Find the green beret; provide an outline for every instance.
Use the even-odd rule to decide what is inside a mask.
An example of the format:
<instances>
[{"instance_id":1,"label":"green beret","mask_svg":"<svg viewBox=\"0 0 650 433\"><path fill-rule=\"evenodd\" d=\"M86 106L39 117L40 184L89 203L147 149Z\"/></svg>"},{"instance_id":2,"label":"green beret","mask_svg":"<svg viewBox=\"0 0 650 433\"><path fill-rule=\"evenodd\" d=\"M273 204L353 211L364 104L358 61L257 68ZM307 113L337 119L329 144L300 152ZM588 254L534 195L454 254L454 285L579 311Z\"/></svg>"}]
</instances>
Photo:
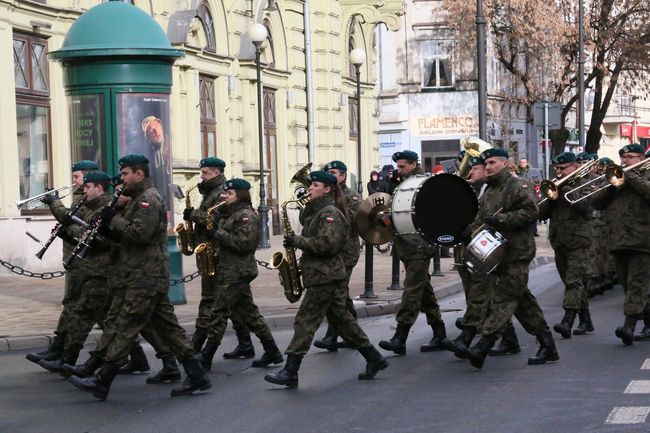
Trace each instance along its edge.
<instances>
[{"instance_id":1,"label":"green beret","mask_svg":"<svg viewBox=\"0 0 650 433\"><path fill-rule=\"evenodd\" d=\"M347 172L347 166L341 161L335 160L330 162L325 166L325 170L337 169L341 171Z\"/></svg>"},{"instance_id":2,"label":"green beret","mask_svg":"<svg viewBox=\"0 0 650 433\"><path fill-rule=\"evenodd\" d=\"M594 160L594 161L599 159L598 154L596 153L589 153L589 160Z\"/></svg>"},{"instance_id":3,"label":"green beret","mask_svg":"<svg viewBox=\"0 0 650 433\"><path fill-rule=\"evenodd\" d=\"M200 164L200 168L207 167L225 168L226 164L224 161L218 158L214 157L210 157L202 159L201 158Z\"/></svg>"},{"instance_id":4,"label":"green beret","mask_svg":"<svg viewBox=\"0 0 650 433\"><path fill-rule=\"evenodd\" d=\"M471 167L479 165L485 165L485 161L480 156L478 157L471 157L469 160L469 167Z\"/></svg>"},{"instance_id":5,"label":"green beret","mask_svg":"<svg viewBox=\"0 0 650 433\"><path fill-rule=\"evenodd\" d=\"M614 162L614 161L606 156L599 161L598 165L603 166L607 166L615 163Z\"/></svg>"},{"instance_id":6,"label":"green beret","mask_svg":"<svg viewBox=\"0 0 650 433\"><path fill-rule=\"evenodd\" d=\"M621 156L626 153L637 153L643 155L646 153L645 148L641 145L637 143L633 143L622 147L619 151L619 156Z\"/></svg>"},{"instance_id":7,"label":"green beret","mask_svg":"<svg viewBox=\"0 0 650 433\"><path fill-rule=\"evenodd\" d=\"M578 160L575 154L571 152L564 152L554 157L551 161L551 163L555 165L560 164L574 163Z\"/></svg>"},{"instance_id":8,"label":"green beret","mask_svg":"<svg viewBox=\"0 0 650 433\"><path fill-rule=\"evenodd\" d=\"M83 179L84 183L93 182L111 182L112 180L111 176L102 171L101 171L95 170L97 171L89 171L89 172L85 174Z\"/></svg>"},{"instance_id":9,"label":"green beret","mask_svg":"<svg viewBox=\"0 0 650 433\"><path fill-rule=\"evenodd\" d=\"M396 162L399 160L407 160L412 162L417 161L418 161L419 158L417 153L409 150L404 150L406 151L396 152L392 155L392 160Z\"/></svg>"},{"instance_id":10,"label":"green beret","mask_svg":"<svg viewBox=\"0 0 650 433\"><path fill-rule=\"evenodd\" d=\"M581 162L590 160L589 153L585 152L581 152L576 155L576 160L577 162Z\"/></svg>"},{"instance_id":11,"label":"green beret","mask_svg":"<svg viewBox=\"0 0 650 433\"><path fill-rule=\"evenodd\" d=\"M491 149L487 149L481 153L481 157L484 161L492 157L498 157L509 158L509 154L508 154L507 150L500 148L489 148Z\"/></svg>"},{"instance_id":12,"label":"green beret","mask_svg":"<svg viewBox=\"0 0 650 433\"><path fill-rule=\"evenodd\" d=\"M458 154L457 157L457 159L460 163L463 160L466 152L465 150L461 150Z\"/></svg>"},{"instance_id":13,"label":"green beret","mask_svg":"<svg viewBox=\"0 0 650 433\"><path fill-rule=\"evenodd\" d=\"M120 171L124 168L138 165L147 164L150 162L145 156L137 154L130 154L120 158L118 162Z\"/></svg>"},{"instance_id":14,"label":"green beret","mask_svg":"<svg viewBox=\"0 0 650 433\"><path fill-rule=\"evenodd\" d=\"M251 184L247 181L244 179L238 178L234 178L224 182L224 190L231 190L229 189L238 190L248 190L251 188Z\"/></svg>"},{"instance_id":15,"label":"green beret","mask_svg":"<svg viewBox=\"0 0 650 433\"><path fill-rule=\"evenodd\" d=\"M72 165L72 172L79 171L85 171L98 170L98 167L95 161L87 160L79 160L81 161L74 162Z\"/></svg>"},{"instance_id":16,"label":"green beret","mask_svg":"<svg viewBox=\"0 0 650 433\"><path fill-rule=\"evenodd\" d=\"M310 173L310 180L312 181L324 183L330 185L337 185L337 179L335 176L324 171L314 171Z\"/></svg>"}]
</instances>

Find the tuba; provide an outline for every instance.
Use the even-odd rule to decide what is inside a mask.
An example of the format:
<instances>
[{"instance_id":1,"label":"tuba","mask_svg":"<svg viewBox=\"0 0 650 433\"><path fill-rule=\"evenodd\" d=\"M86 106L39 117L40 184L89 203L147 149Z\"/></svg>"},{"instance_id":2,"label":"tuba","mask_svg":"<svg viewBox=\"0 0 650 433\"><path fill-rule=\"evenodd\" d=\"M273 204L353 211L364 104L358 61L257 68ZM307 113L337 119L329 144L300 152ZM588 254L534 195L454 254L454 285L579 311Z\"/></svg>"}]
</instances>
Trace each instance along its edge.
<instances>
[{"instance_id":1,"label":"tuba","mask_svg":"<svg viewBox=\"0 0 650 433\"><path fill-rule=\"evenodd\" d=\"M296 200L296 204L302 209L304 206L300 200L304 195L308 193L308 189L311 183L309 176L309 173L313 163L308 163L298 171L294 175L291 180L291 184L295 184L293 195Z\"/></svg>"},{"instance_id":2,"label":"tuba","mask_svg":"<svg viewBox=\"0 0 650 433\"><path fill-rule=\"evenodd\" d=\"M197 270L202 277L214 277L216 274L216 253L213 240L209 240L198 245L193 251L196 255ZM207 212L208 219L207 224L207 230L210 231L214 230L214 219L210 216L220 207L227 203L223 201L209 208Z\"/></svg>"},{"instance_id":3,"label":"tuba","mask_svg":"<svg viewBox=\"0 0 650 433\"><path fill-rule=\"evenodd\" d=\"M184 222L177 225L174 231L176 231L179 248L183 254L189 256L193 254L194 250L194 237L193 222L190 220L184 220ZM192 208L190 192L194 189L198 187L198 184L187 189L185 196L186 209Z\"/></svg>"},{"instance_id":4,"label":"tuba","mask_svg":"<svg viewBox=\"0 0 650 433\"><path fill-rule=\"evenodd\" d=\"M465 140L464 145L465 154L456 173L455 174L465 179L468 179L470 171L469 161L471 157L476 157L480 156L482 152L493 147L489 143L477 137L470 137Z\"/></svg>"}]
</instances>

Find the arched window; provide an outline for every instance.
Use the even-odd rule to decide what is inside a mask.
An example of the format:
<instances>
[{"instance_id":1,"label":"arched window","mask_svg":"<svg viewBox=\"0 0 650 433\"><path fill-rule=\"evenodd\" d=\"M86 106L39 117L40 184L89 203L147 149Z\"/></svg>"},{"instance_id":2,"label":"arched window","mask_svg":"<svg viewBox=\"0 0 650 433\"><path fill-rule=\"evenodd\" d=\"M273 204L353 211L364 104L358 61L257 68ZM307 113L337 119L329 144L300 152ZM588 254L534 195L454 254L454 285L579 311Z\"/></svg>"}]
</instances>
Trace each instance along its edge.
<instances>
[{"instance_id":1,"label":"arched window","mask_svg":"<svg viewBox=\"0 0 650 433\"><path fill-rule=\"evenodd\" d=\"M350 37L348 47L348 69L349 77L355 79L356 79L356 68L355 66L349 58L350 57L349 55L355 48L354 42L352 37Z\"/></svg>"},{"instance_id":2,"label":"arched window","mask_svg":"<svg viewBox=\"0 0 650 433\"><path fill-rule=\"evenodd\" d=\"M263 21L263 25L264 25L267 31L267 39L266 43L267 45L264 50L264 60L271 68L275 67L275 56L273 39L271 29L271 24L269 20L265 18Z\"/></svg>"},{"instance_id":3,"label":"arched window","mask_svg":"<svg viewBox=\"0 0 650 433\"><path fill-rule=\"evenodd\" d=\"M206 44L203 48L208 51L212 52L216 52L216 44L215 39L214 24L212 16L210 12L208 2L205 0L203 0L197 9L197 17L201 22L205 33L206 39Z\"/></svg>"}]
</instances>

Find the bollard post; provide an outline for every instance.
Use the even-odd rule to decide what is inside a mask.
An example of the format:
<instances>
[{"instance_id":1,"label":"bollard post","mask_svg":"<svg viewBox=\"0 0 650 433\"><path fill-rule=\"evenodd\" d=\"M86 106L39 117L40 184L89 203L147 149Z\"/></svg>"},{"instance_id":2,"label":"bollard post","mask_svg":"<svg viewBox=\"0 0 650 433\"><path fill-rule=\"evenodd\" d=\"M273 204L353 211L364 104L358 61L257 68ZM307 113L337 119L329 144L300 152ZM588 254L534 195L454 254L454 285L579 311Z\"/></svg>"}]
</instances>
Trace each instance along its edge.
<instances>
[{"instance_id":1,"label":"bollard post","mask_svg":"<svg viewBox=\"0 0 650 433\"><path fill-rule=\"evenodd\" d=\"M366 242L365 245L365 276L364 293L360 295L360 298L369 299L374 299L378 296L374 294L373 287L373 244Z\"/></svg>"},{"instance_id":2,"label":"bollard post","mask_svg":"<svg viewBox=\"0 0 650 433\"><path fill-rule=\"evenodd\" d=\"M394 246L391 248L392 260L392 266L391 285L386 290L402 290L400 283L400 265L399 256Z\"/></svg>"},{"instance_id":3,"label":"bollard post","mask_svg":"<svg viewBox=\"0 0 650 433\"><path fill-rule=\"evenodd\" d=\"M433 260L433 265L434 267L432 276L441 277L445 275L441 272L440 253L440 247L436 246L435 248Z\"/></svg>"}]
</instances>

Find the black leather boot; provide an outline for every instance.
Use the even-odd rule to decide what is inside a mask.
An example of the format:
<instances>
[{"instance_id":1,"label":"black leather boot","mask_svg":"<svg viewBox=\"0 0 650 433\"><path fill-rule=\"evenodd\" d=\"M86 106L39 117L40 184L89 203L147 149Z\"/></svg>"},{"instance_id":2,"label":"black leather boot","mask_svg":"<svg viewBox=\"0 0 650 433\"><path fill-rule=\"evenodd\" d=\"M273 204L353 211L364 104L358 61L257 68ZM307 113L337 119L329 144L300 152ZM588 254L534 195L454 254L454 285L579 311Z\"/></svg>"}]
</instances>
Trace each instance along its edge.
<instances>
[{"instance_id":1,"label":"black leather boot","mask_svg":"<svg viewBox=\"0 0 650 433\"><path fill-rule=\"evenodd\" d=\"M64 349L64 345L65 337L64 333L55 333L55 335L48 346L46 350L39 352L30 352L25 355L26 359L32 362L37 363L43 359L49 361L59 358L62 356Z\"/></svg>"},{"instance_id":2,"label":"black leather boot","mask_svg":"<svg viewBox=\"0 0 650 433\"><path fill-rule=\"evenodd\" d=\"M64 364L74 365L78 358L79 354L79 350L75 350L73 351L65 351L61 357L53 360L48 360L42 359L37 363L42 367L50 372L62 374L64 372L63 367Z\"/></svg>"},{"instance_id":3,"label":"black leather boot","mask_svg":"<svg viewBox=\"0 0 650 433\"><path fill-rule=\"evenodd\" d=\"M72 376L67 380L81 390L92 393L94 397L104 401L107 398L111 384L118 372L120 367L112 364L104 363L98 371L90 377L85 378L81 378L77 376Z\"/></svg>"},{"instance_id":4,"label":"black leather boot","mask_svg":"<svg viewBox=\"0 0 650 433\"><path fill-rule=\"evenodd\" d=\"M91 355L84 364L78 365L64 363L62 366L62 370L61 375L65 377L69 377L73 375L79 377L84 378L92 376L97 369L101 366L103 362L101 358Z\"/></svg>"},{"instance_id":5,"label":"black leather boot","mask_svg":"<svg viewBox=\"0 0 650 433\"><path fill-rule=\"evenodd\" d=\"M162 358L163 368L156 374L147 378L146 381L147 384L161 384L169 382L173 382L177 381L181 379L181 374L178 365L174 356L173 355L169 355Z\"/></svg>"},{"instance_id":6,"label":"black leather boot","mask_svg":"<svg viewBox=\"0 0 650 433\"><path fill-rule=\"evenodd\" d=\"M463 324L463 319L462 317L458 317L455 321L455 324L456 328L462 331L465 327Z\"/></svg>"},{"instance_id":7,"label":"black leather boot","mask_svg":"<svg viewBox=\"0 0 650 433\"><path fill-rule=\"evenodd\" d=\"M196 391L203 391L212 387L206 373L201 366L198 356L191 356L183 361L183 366L187 376L180 387L176 388L171 391L171 397L180 396L192 394Z\"/></svg>"},{"instance_id":8,"label":"black leather boot","mask_svg":"<svg viewBox=\"0 0 650 433\"><path fill-rule=\"evenodd\" d=\"M238 338L238 344L234 350L223 354L223 358L228 359L244 359L253 358L255 355L255 350L251 340L250 332L247 329L246 331L238 332L237 336Z\"/></svg>"},{"instance_id":9,"label":"black leather boot","mask_svg":"<svg viewBox=\"0 0 650 433\"><path fill-rule=\"evenodd\" d=\"M521 351L516 333L514 326L510 323L507 327L497 348L489 350L489 356L501 356L517 354Z\"/></svg>"},{"instance_id":10,"label":"black leather boot","mask_svg":"<svg viewBox=\"0 0 650 433\"><path fill-rule=\"evenodd\" d=\"M453 352L455 356L461 359L466 359L465 352L470 345L477 332L476 333L476 329L467 327L468 328L463 329L459 335L454 340L450 340L446 338L442 340L441 344L446 349Z\"/></svg>"},{"instance_id":11,"label":"black leather boot","mask_svg":"<svg viewBox=\"0 0 650 433\"><path fill-rule=\"evenodd\" d=\"M278 373L268 374L263 378L268 382L286 386L290 388L294 388L298 386L298 372L302 360L302 356L289 354L284 367Z\"/></svg>"},{"instance_id":12,"label":"black leather boot","mask_svg":"<svg viewBox=\"0 0 650 433\"><path fill-rule=\"evenodd\" d=\"M583 335L590 332L594 332L594 327L591 319L589 310L585 309L578 312L579 323L577 327L573 331L573 335Z\"/></svg>"},{"instance_id":13,"label":"black leather boot","mask_svg":"<svg viewBox=\"0 0 650 433\"><path fill-rule=\"evenodd\" d=\"M337 344L338 335L332 326L328 326L326 334L322 339L315 340L313 344L316 348L325 349L329 351L338 351L338 342Z\"/></svg>"},{"instance_id":14,"label":"black leather boot","mask_svg":"<svg viewBox=\"0 0 650 433\"><path fill-rule=\"evenodd\" d=\"M208 340L205 344L199 355L200 364L204 371L210 371L214 355L218 349L219 344L212 341Z\"/></svg>"},{"instance_id":15,"label":"black leather boot","mask_svg":"<svg viewBox=\"0 0 650 433\"><path fill-rule=\"evenodd\" d=\"M378 345L383 349L388 351L392 351L399 355L404 355L406 351L405 345L411 325L409 325L398 323L394 336L389 340L381 340Z\"/></svg>"},{"instance_id":16,"label":"black leather boot","mask_svg":"<svg viewBox=\"0 0 650 433\"><path fill-rule=\"evenodd\" d=\"M643 328L639 333L634 335L634 340L637 341L650 341L650 314L645 312L644 313L643 317L643 321L644 325Z\"/></svg>"},{"instance_id":17,"label":"black leather boot","mask_svg":"<svg viewBox=\"0 0 650 433\"><path fill-rule=\"evenodd\" d=\"M484 363L484 361L490 350L494 345L496 341L496 337L491 335L483 335L476 345L470 348L463 350L464 357L470 361L471 365L476 368L481 369Z\"/></svg>"},{"instance_id":18,"label":"black leather boot","mask_svg":"<svg viewBox=\"0 0 650 433\"><path fill-rule=\"evenodd\" d=\"M428 344L422 345L419 351L424 352L441 351L446 349L441 342L446 338L446 331L444 322L437 322L431 325L433 332L433 337Z\"/></svg>"},{"instance_id":19,"label":"black leather boot","mask_svg":"<svg viewBox=\"0 0 650 433\"><path fill-rule=\"evenodd\" d=\"M571 338L572 332L572 327L574 323L577 314L576 310L567 309L560 323L555 324L553 327L554 330L559 333L562 337L566 339Z\"/></svg>"},{"instance_id":20,"label":"black leather boot","mask_svg":"<svg viewBox=\"0 0 650 433\"><path fill-rule=\"evenodd\" d=\"M262 340L261 342L264 348L264 353L260 359L252 362L251 366L255 368L266 367L270 366L272 364L281 364L284 360L282 353L279 350L273 338L266 340Z\"/></svg>"},{"instance_id":21,"label":"black leather boot","mask_svg":"<svg viewBox=\"0 0 650 433\"><path fill-rule=\"evenodd\" d=\"M129 358L127 362L119 369L119 374L126 374L141 373L148 372L150 368L146 355L142 347L139 343L135 343L132 347L129 353Z\"/></svg>"},{"instance_id":22,"label":"black leather boot","mask_svg":"<svg viewBox=\"0 0 650 433\"><path fill-rule=\"evenodd\" d=\"M367 362L365 372L358 375L358 380L369 380L374 378L378 372L387 368L389 364L386 360L377 350L372 344L370 346L358 349L361 354L363 355Z\"/></svg>"},{"instance_id":23,"label":"black leather boot","mask_svg":"<svg viewBox=\"0 0 650 433\"><path fill-rule=\"evenodd\" d=\"M547 362L555 361L559 360L559 357L552 334L549 330L544 330L536 336L540 346L535 356L528 359L528 365L539 365L544 364Z\"/></svg>"},{"instance_id":24,"label":"black leather boot","mask_svg":"<svg viewBox=\"0 0 650 433\"><path fill-rule=\"evenodd\" d=\"M206 331L201 329L196 329L195 332L192 337L191 343L194 350L197 353L201 352L201 351L206 340L208 335Z\"/></svg>"},{"instance_id":25,"label":"black leather boot","mask_svg":"<svg viewBox=\"0 0 650 433\"><path fill-rule=\"evenodd\" d=\"M626 315L624 325L621 327L616 328L615 333L616 336L621 339L624 345L632 345L634 338L634 330L638 319L630 317Z\"/></svg>"}]
</instances>

